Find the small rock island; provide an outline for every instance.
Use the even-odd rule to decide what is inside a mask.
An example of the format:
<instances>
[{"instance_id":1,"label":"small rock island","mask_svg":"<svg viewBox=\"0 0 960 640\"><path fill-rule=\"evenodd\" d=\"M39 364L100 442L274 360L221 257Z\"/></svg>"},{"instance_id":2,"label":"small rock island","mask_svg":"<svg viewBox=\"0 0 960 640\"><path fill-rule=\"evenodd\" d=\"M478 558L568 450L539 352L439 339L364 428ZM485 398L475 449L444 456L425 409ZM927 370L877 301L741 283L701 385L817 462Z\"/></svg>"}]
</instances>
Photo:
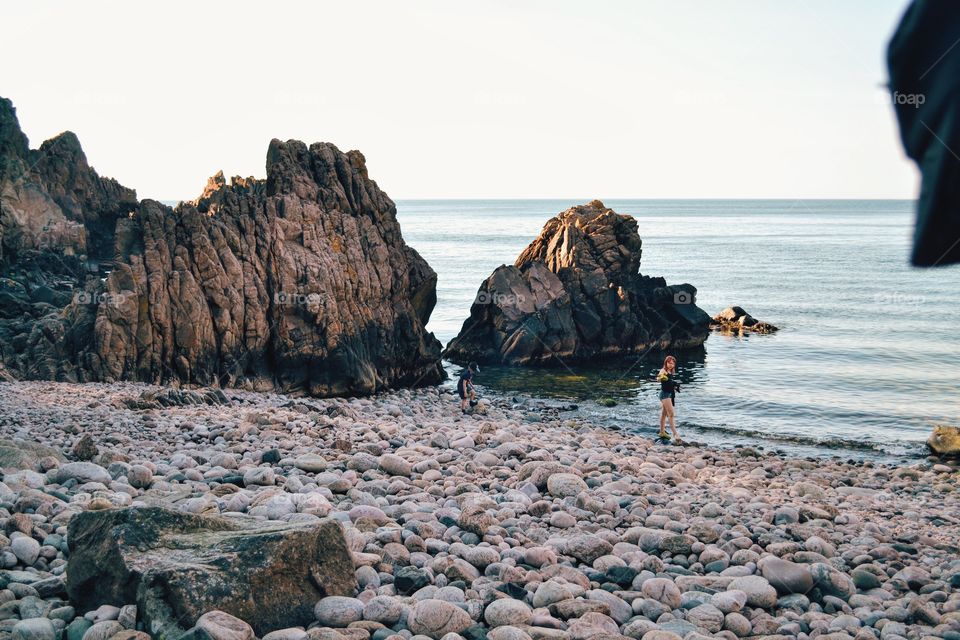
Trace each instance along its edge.
<instances>
[{"instance_id":1,"label":"small rock island","mask_svg":"<svg viewBox=\"0 0 960 640\"><path fill-rule=\"evenodd\" d=\"M500 266L482 283L461 332L446 346L444 357L459 364L471 361L520 365L556 365L562 362L580 362L601 358L635 355L651 349L688 349L702 345L709 333L710 317L695 304L696 290L691 284L667 285L664 279L639 274L642 243L635 218L617 213L596 199L586 205L574 206L549 220L537 238L522 252L513 265Z\"/></svg>"}]
</instances>

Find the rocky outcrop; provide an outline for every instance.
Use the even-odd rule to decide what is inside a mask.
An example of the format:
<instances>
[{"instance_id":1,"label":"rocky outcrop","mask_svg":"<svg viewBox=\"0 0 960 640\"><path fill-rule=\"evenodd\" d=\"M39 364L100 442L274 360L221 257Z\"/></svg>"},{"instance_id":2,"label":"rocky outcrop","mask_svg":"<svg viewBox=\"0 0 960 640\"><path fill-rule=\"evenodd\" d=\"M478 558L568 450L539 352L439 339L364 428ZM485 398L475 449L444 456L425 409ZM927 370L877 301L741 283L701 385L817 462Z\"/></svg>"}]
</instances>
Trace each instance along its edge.
<instances>
[{"instance_id":1,"label":"rocky outcrop","mask_svg":"<svg viewBox=\"0 0 960 640\"><path fill-rule=\"evenodd\" d=\"M927 445L935 454L950 456L960 456L960 427L956 427L943 425L936 425L927 441Z\"/></svg>"},{"instance_id":2,"label":"rocky outcrop","mask_svg":"<svg viewBox=\"0 0 960 640\"><path fill-rule=\"evenodd\" d=\"M729 332L751 332L765 334L773 333L779 330L778 327L766 322L759 321L748 313L742 307L736 306L726 308L711 320L711 327L717 330Z\"/></svg>"},{"instance_id":3,"label":"rocky outcrop","mask_svg":"<svg viewBox=\"0 0 960 640\"><path fill-rule=\"evenodd\" d=\"M86 266L69 259L77 256L106 257L112 250L113 229L117 220L129 214L137 205L136 192L108 178L102 178L89 166L76 135L67 131L43 143L39 149L29 150L27 139L20 129L15 110L8 99L0 98L0 261L6 263L27 261L26 267L36 264L51 270L63 269L67 275L76 268ZM44 250L60 257L60 261L44 259Z\"/></svg>"},{"instance_id":4,"label":"rocky outcrop","mask_svg":"<svg viewBox=\"0 0 960 640\"><path fill-rule=\"evenodd\" d=\"M99 176L88 166L74 134L65 133L31 152L8 100L0 104L0 184L2 192L0 279L0 341L5 369L15 377L69 381L137 380L165 384L173 382L270 390L305 390L316 395L367 394L390 387L435 383L443 379L439 342L424 329L436 301L436 274L402 238L394 204L368 176L363 155L356 151L342 152L331 144L272 141L267 153L267 179L212 177L198 200L171 208L151 199L137 203L134 192Z\"/></svg>"},{"instance_id":5,"label":"rocky outcrop","mask_svg":"<svg viewBox=\"0 0 960 640\"><path fill-rule=\"evenodd\" d=\"M709 332L709 316L695 305L696 288L688 284L668 286L663 278L640 275L641 242L635 218L618 214L598 201L566 210L547 222L540 234L520 255L513 266L501 266L483 282L459 335L448 344L444 356L457 363L471 361L525 365L546 365L641 353L652 348L686 349L702 345Z\"/></svg>"},{"instance_id":6,"label":"rocky outcrop","mask_svg":"<svg viewBox=\"0 0 960 640\"><path fill-rule=\"evenodd\" d=\"M85 612L105 604L120 606L135 601L151 635L156 638L178 638L208 611L222 611L248 622L259 636L277 629L311 623L315 602L326 596L354 596L356 586L353 562L339 523L332 520L292 523L270 523L199 516L153 507L85 511L72 517L67 530L70 547L66 587L72 603Z\"/></svg>"}]
</instances>

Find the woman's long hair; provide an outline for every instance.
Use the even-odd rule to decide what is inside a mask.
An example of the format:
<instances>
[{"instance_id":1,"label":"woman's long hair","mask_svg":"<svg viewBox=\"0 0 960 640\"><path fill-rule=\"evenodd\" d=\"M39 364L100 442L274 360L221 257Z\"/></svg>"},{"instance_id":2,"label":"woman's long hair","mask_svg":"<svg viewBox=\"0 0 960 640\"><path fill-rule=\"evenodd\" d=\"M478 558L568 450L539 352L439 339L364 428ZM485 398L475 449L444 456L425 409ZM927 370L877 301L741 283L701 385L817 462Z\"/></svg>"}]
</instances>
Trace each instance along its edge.
<instances>
[{"instance_id":1,"label":"woman's long hair","mask_svg":"<svg viewBox=\"0 0 960 640\"><path fill-rule=\"evenodd\" d=\"M668 371L670 370L668 365L671 363L673 364L673 369L675 372L676 366L676 359L673 355L669 355L664 359L663 370Z\"/></svg>"}]
</instances>

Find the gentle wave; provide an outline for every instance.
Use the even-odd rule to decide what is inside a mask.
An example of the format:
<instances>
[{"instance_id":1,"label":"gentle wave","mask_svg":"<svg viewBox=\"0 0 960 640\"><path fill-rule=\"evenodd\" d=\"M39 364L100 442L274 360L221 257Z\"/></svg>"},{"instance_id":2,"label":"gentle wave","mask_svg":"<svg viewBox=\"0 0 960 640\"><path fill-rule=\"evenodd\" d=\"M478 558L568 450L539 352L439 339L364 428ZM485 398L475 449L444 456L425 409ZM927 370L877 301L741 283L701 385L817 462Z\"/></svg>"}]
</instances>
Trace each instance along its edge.
<instances>
[{"instance_id":1,"label":"gentle wave","mask_svg":"<svg viewBox=\"0 0 960 640\"><path fill-rule=\"evenodd\" d=\"M925 448L921 446L904 447L878 442L869 442L857 439L829 436L804 435L784 433L772 433L746 428L733 427L722 425L709 425L687 422L682 422L679 427L685 431L690 430L700 433L723 434L749 439L757 443L781 443L847 451L864 452L887 455L903 455L912 451L916 456L925 455Z\"/></svg>"}]
</instances>

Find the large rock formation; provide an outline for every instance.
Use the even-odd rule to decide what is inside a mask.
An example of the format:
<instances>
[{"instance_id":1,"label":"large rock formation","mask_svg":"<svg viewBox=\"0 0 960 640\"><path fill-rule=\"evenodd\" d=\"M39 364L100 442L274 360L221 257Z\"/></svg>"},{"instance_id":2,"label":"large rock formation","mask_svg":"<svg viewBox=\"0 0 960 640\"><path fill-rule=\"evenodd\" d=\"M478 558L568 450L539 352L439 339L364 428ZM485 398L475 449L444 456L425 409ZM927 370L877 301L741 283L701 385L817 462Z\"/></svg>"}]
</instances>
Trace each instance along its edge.
<instances>
[{"instance_id":1,"label":"large rock formation","mask_svg":"<svg viewBox=\"0 0 960 640\"><path fill-rule=\"evenodd\" d=\"M204 614L217 609L249 622L259 637L273 630L312 623L314 604L325 596L353 596L356 590L354 563L339 523L328 518L319 522L279 523L237 521L186 514L157 507L145 507L82 512L72 517L67 528L70 547L66 587L72 603L84 611L106 604L121 606L135 601L153 638L178 638Z\"/></svg>"},{"instance_id":2,"label":"large rock formation","mask_svg":"<svg viewBox=\"0 0 960 640\"><path fill-rule=\"evenodd\" d=\"M684 349L702 345L709 332L710 317L694 304L696 289L689 284L668 286L663 278L640 275L641 242L634 217L617 214L598 201L566 210L547 222L539 236L521 253L513 266L501 266L483 282L459 335L448 344L443 356L457 363L471 361L528 365L549 365L640 353L652 348Z\"/></svg>"},{"instance_id":3,"label":"large rock formation","mask_svg":"<svg viewBox=\"0 0 960 640\"><path fill-rule=\"evenodd\" d=\"M75 381L133 380L289 390L303 389L317 395L366 394L388 387L435 383L442 379L439 342L424 329L436 301L436 274L402 238L394 204L367 175L364 157L357 150L344 153L331 144L272 141L268 150L266 180L212 177L200 198L172 209L154 200L137 201L134 192L96 174L88 165L74 134L64 133L31 152L9 101L0 99L0 347L7 376Z\"/></svg>"}]
</instances>

